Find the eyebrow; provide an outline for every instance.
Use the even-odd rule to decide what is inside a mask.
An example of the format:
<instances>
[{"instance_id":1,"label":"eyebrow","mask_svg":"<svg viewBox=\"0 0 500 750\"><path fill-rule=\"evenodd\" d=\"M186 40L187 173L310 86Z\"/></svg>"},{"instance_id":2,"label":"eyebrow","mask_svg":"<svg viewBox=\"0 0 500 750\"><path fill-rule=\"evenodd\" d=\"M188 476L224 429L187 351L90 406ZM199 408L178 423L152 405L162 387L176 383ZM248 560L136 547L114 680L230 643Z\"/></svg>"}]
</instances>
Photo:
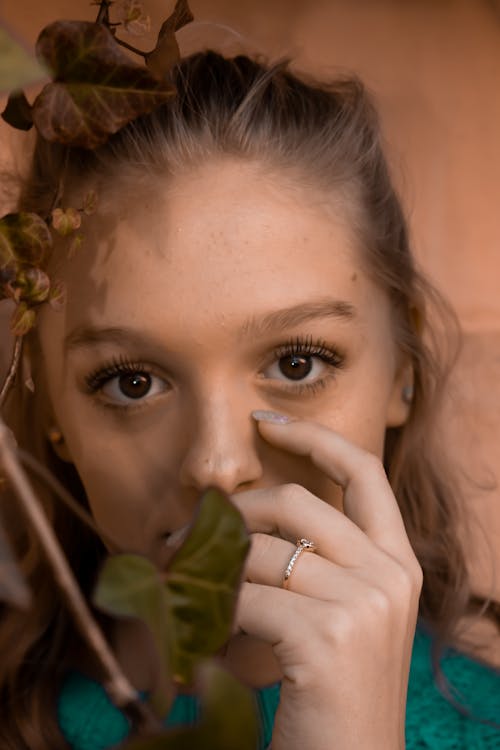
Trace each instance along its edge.
<instances>
[{"instance_id":1,"label":"eyebrow","mask_svg":"<svg viewBox=\"0 0 500 750\"><path fill-rule=\"evenodd\" d=\"M259 318L252 316L245 321L240 330L241 335L247 337L257 337L271 333L278 333L303 323L318 319L331 318L348 321L356 319L356 309L350 302L322 298L314 301L298 304L291 307L270 312ZM110 327L102 327L82 325L77 327L66 336L64 342L64 348L66 352L79 348L91 346L102 343L110 343L140 345L148 342L155 343L146 334L134 329L114 326Z\"/></svg>"}]
</instances>

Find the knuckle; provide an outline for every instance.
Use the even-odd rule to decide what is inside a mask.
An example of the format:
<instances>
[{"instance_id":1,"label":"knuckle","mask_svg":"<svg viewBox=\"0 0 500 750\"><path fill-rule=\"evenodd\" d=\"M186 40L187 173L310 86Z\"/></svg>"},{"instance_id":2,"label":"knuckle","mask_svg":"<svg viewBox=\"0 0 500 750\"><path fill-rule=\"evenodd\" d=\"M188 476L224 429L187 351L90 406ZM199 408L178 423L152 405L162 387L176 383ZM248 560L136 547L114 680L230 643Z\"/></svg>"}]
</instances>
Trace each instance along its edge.
<instances>
[{"instance_id":1,"label":"knuckle","mask_svg":"<svg viewBox=\"0 0 500 750\"><path fill-rule=\"evenodd\" d=\"M367 608L369 613L378 619L388 617L392 609L392 598L387 591L377 586L371 586L366 591L363 602L363 608Z\"/></svg>"},{"instance_id":2,"label":"knuckle","mask_svg":"<svg viewBox=\"0 0 500 750\"><path fill-rule=\"evenodd\" d=\"M324 641L337 647L341 647L349 642L352 636L356 620L354 613L349 609L345 607L341 607L325 603L325 608L321 620L321 633Z\"/></svg>"}]
</instances>

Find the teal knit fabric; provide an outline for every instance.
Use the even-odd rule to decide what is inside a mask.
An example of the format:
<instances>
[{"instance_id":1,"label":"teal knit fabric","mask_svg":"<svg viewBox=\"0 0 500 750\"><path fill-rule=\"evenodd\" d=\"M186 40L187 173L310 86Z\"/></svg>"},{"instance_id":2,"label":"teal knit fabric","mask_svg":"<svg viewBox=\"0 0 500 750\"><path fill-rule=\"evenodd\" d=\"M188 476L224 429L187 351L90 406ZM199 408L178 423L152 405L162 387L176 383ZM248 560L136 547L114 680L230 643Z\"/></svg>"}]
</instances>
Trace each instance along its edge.
<instances>
[{"instance_id":1,"label":"teal knit fabric","mask_svg":"<svg viewBox=\"0 0 500 750\"><path fill-rule=\"evenodd\" d=\"M442 670L446 677L452 697L467 711L471 712L474 718L465 715L443 697L434 680L430 649L432 641L429 634L419 625L414 642L408 692L406 724L406 750L500 750L500 730L485 722L500 724L500 671L488 667L452 649L448 650L441 661ZM58 706L58 717L61 730L74 750L105 750L118 744L126 738L129 731L128 721L123 714L112 705L102 686L73 671L64 683ZM279 686L275 685L255 692L256 704L261 724L260 750L265 749L271 740L272 724L279 700ZM199 715L199 702L193 696L179 696L165 722L166 727L194 723Z\"/></svg>"}]
</instances>

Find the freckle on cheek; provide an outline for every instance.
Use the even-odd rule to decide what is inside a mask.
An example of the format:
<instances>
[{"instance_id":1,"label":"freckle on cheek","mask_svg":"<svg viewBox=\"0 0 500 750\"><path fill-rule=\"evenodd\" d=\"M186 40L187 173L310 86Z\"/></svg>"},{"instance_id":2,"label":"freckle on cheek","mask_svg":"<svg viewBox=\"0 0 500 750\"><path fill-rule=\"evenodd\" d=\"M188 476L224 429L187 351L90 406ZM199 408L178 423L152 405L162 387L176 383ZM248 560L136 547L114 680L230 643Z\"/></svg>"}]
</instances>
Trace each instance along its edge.
<instances>
[{"instance_id":1,"label":"freckle on cheek","mask_svg":"<svg viewBox=\"0 0 500 750\"><path fill-rule=\"evenodd\" d=\"M351 281L355 282L357 279L357 274L355 271L351 277Z\"/></svg>"}]
</instances>

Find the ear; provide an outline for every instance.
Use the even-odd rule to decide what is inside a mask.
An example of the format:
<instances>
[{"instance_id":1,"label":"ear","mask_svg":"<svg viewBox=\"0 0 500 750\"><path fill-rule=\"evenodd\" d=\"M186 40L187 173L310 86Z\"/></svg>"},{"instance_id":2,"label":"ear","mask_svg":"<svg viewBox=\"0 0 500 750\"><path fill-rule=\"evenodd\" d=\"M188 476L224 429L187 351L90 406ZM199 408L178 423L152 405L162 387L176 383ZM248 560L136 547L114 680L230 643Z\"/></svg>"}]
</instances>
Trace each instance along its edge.
<instances>
[{"instance_id":1,"label":"ear","mask_svg":"<svg viewBox=\"0 0 500 750\"><path fill-rule=\"evenodd\" d=\"M54 425L49 428L46 433L48 441L52 450L53 450L60 460L70 463L74 463L65 440L64 436L58 427Z\"/></svg>"},{"instance_id":2,"label":"ear","mask_svg":"<svg viewBox=\"0 0 500 750\"><path fill-rule=\"evenodd\" d=\"M405 424L409 417L413 398L414 382L414 377L413 368L408 360L401 363L396 373L387 408L386 427L399 427Z\"/></svg>"}]
</instances>

